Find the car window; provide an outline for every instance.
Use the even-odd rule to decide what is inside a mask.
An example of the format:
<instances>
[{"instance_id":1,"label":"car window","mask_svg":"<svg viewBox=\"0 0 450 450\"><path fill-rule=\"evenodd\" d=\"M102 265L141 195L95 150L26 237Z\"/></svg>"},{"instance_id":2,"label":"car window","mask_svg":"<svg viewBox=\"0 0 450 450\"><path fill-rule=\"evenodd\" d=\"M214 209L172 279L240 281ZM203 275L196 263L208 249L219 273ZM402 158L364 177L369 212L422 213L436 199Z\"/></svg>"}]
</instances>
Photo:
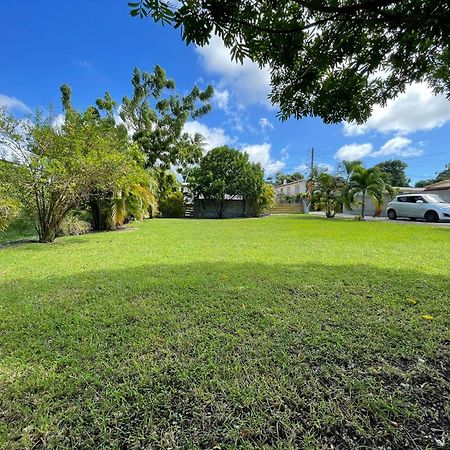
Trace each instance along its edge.
<instances>
[{"instance_id":1,"label":"car window","mask_svg":"<svg viewBox=\"0 0 450 450\"><path fill-rule=\"evenodd\" d=\"M405 202L407 201L407 197L403 197L399 196L398 198L397 196L397 201L400 202Z\"/></svg>"},{"instance_id":2,"label":"car window","mask_svg":"<svg viewBox=\"0 0 450 450\"><path fill-rule=\"evenodd\" d=\"M416 202L420 200L424 202L422 203L427 203L426 199L425 198L421 196L417 196L416 198Z\"/></svg>"},{"instance_id":3,"label":"car window","mask_svg":"<svg viewBox=\"0 0 450 450\"><path fill-rule=\"evenodd\" d=\"M410 197L406 197L406 201L409 203L416 203L416 201L417 197L413 196L408 196Z\"/></svg>"}]
</instances>

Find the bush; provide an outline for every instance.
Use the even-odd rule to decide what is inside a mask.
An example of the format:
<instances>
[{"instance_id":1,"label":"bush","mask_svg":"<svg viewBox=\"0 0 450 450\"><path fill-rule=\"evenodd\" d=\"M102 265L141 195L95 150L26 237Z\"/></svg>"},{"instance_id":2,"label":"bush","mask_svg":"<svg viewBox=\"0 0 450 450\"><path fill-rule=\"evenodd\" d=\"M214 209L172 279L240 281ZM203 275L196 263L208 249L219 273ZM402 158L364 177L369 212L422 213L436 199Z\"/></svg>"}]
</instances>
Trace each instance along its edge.
<instances>
[{"instance_id":1,"label":"bush","mask_svg":"<svg viewBox=\"0 0 450 450\"><path fill-rule=\"evenodd\" d=\"M275 192L272 185L268 184L265 184L261 193L258 197L256 203L256 215L262 215L268 213L268 210L276 204L276 199Z\"/></svg>"},{"instance_id":2,"label":"bush","mask_svg":"<svg viewBox=\"0 0 450 450\"><path fill-rule=\"evenodd\" d=\"M18 217L20 210L20 205L19 203L9 199L4 199L0 198L0 231L6 230L11 223Z\"/></svg>"},{"instance_id":3,"label":"bush","mask_svg":"<svg viewBox=\"0 0 450 450\"><path fill-rule=\"evenodd\" d=\"M91 226L89 222L80 219L80 218L74 216L70 216L63 220L59 230L58 236L73 236L82 235L87 233L91 230Z\"/></svg>"},{"instance_id":4,"label":"bush","mask_svg":"<svg viewBox=\"0 0 450 450\"><path fill-rule=\"evenodd\" d=\"M159 209L160 213L162 217L177 218L184 217L185 212L184 207L184 197L183 193L178 191L179 192L174 192L170 194L164 198L160 200Z\"/></svg>"}]
</instances>

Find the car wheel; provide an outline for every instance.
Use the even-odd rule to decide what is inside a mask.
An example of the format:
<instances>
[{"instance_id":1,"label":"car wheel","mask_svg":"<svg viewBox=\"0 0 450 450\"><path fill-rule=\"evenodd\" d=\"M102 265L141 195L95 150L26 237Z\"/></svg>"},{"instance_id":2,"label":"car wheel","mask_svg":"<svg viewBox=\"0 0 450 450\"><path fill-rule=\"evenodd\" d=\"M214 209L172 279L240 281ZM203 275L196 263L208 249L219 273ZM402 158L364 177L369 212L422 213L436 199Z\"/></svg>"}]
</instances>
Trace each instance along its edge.
<instances>
[{"instance_id":1,"label":"car wheel","mask_svg":"<svg viewBox=\"0 0 450 450\"><path fill-rule=\"evenodd\" d=\"M425 220L428 222L436 222L439 220L439 216L438 215L435 211L431 210L429 211L427 211L425 215Z\"/></svg>"},{"instance_id":2,"label":"car wheel","mask_svg":"<svg viewBox=\"0 0 450 450\"><path fill-rule=\"evenodd\" d=\"M391 209L389 209L387 215L388 213L388 218L391 220L396 220L397 218L397 214L395 210Z\"/></svg>"}]
</instances>

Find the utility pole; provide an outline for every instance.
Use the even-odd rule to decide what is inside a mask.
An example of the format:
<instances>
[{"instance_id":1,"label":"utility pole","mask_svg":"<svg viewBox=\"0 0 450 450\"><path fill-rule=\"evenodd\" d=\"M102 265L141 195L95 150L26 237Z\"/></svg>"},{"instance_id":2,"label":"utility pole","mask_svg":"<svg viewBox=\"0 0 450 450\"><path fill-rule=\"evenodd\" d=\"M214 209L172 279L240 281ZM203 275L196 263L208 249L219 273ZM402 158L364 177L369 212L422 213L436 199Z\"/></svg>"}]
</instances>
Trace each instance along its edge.
<instances>
[{"instance_id":1,"label":"utility pole","mask_svg":"<svg viewBox=\"0 0 450 450\"><path fill-rule=\"evenodd\" d=\"M311 208L312 198L312 193L314 189L314 147L312 147L311 150L311 155L310 176L308 182L307 180L306 191L307 200L305 206L305 213L307 213L308 214Z\"/></svg>"}]
</instances>

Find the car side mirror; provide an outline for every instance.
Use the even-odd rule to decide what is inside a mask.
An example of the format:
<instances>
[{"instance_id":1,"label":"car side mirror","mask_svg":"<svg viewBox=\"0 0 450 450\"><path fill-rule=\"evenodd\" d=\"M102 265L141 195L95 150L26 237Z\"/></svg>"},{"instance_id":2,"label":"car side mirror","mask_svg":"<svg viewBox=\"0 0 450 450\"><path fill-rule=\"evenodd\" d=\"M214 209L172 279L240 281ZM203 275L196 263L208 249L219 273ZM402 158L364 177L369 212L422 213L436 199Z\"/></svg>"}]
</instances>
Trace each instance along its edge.
<instances>
[{"instance_id":1,"label":"car side mirror","mask_svg":"<svg viewBox=\"0 0 450 450\"><path fill-rule=\"evenodd\" d=\"M416 203L421 204L425 203L424 202L423 200L417 200Z\"/></svg>"}]
</instances>

